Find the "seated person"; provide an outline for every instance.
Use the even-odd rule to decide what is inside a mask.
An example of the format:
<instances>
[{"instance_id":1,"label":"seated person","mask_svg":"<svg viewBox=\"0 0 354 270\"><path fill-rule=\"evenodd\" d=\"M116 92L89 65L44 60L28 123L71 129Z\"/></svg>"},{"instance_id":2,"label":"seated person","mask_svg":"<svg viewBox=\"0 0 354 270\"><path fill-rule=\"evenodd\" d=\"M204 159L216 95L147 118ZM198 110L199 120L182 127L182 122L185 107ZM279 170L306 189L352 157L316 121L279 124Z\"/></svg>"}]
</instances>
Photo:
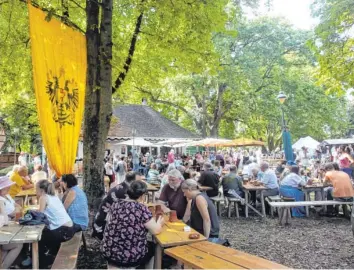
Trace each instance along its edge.
<instances>
[{"instance_id":1,"label":"seated person","mask_svg":"<svg viewBox=\"0 0 354 270\"><path fill-rule=\"evenodd\" d=\"M274 196L279 194L279 187L277 178L274 171L269 168L269 164L266 162L262 162L260 166L260 170L262 171L262 175L260 181L261 182L263 183L265 187L269 189L269 190L263 192L264 196L265 197L270 196Z\"/></svg>"},{"instance_id":2,"label":"seated person","mask_svg":"<svg viewBox=\"0 0 354 270\"><path fill-rule=\"evenodd\" d=\"M17 211L20 211L20 206L15 204L15 202L9 194L10 187L15 184L6 176L2 176L4 177L0 177L0 214L5 220L6 225L8 220L15 217L16 209L17 207ZM24 244L7 244L0 246L0 253L2 253L2 260L0 259L0 263L2 269L9 269L20 253Z\"/></svg>"},{"instance_id":3,"label":"seated person","mask_svg":"<svg viewBox=\"0 0 354 270\"><path fill-rule=\"evenodd\" d=\"M294 198L296 202L297 201L304 201L304 194L299 188L306 185L306 181L299 175L299 167L297 166L292 166L291 171L281 182L280 185L280 195L284 196L285 197ZM305 216L305 211L304 207L294 207L290 209L292 210L292 216L297 217L301 217Z\"/></svg>"},{"instance_id":4,"label":"seated person","mask_svg":"<svg viewBox=\"0 0 354 270\"><path fill-rule=\"evenodd\" d=\"M62 201L63 201L64 206L73 222L74 226L75 232L86 230L88 226L89 221L88 212L88 204L86 195L82 189L78 185L77 179L74 175L70 174L64 174L61 179L62 185L65 191Z\"/></svg>"},{"instance_id":5,"label":"seated person","mask_svg":"<svg viewBox=\"0 0 354 270\"><path fill-rule=\"evenodd\" d=\"M188 204L185 217L183 219L186 223L189 219L190 226L208 239L217 238L219 237L219 220L215 206L206 193L200 191L198 187L198 183L192 179L187 179L182 184L182 189L185 196L188 200Z\"/></svg>"},{"instance_id":6,"label":"seated person","mask_svg":"<svg viewBox=\"0 0 354 270\"><path fill-rule=\"evenodd\" d=\"M31 179L32 183L35 185L37 181L44 180L48 180L47 173L43 171L42 165L36 165L34 169L36 171L32 174Z\"/></svg>"},{"instance_id":7,"label":"seated person","mask_svg":"<svg viewBox=\"0 0 354 270\"><path fill-rule=\"evenodd\" d=\"M148 173L148 182L151 184L160 184L160 182L158 178L160 173L159 172L157 169L157 165L154 163L153 162L150 166L150 169Z\"/></svg>"},{"instance_id":8,"label":"seated person","mask_svg":"<svg viewBox=\"0 0 354 270\"><path fill-rule=\"evenodd\" d=\"M219 190L218 191L219 185L219 177L212 169L212 164L206 162L203 166L204 170L201 174L201 175L198 182L202 186L212 187L212 190L205 191L209 197L213 197L218 196Z\"/></svg>"},{"instance_id":9,"label":"seated person","mask_svg":"<svg viewBox=\"0 0 354 270\"><path fill-rule=\"evenodd\" d=\"M67 241L71 239L75 233L72 220L71 220L59 198L55 195L54 184L49 182L48 180L40 180L36 185L36 192L39 199L39 212L42 212L48 218L49 224L43 230L41 239L39 242L39 254L51 255L53 260L59 250L61 243ZM47 260L40 260L40 264L45 263L43 262ZM42 265L40 268L44 268Z\"/></svg>"},{"instance_id":10,"label":"seated person","mask_svg":"<svg viewBox=\"0 0 354 270\"><path fill-rule=\"evenodd\" d=\"M222 168L220 164L220 161L219 160L215 160L214 165L214 171L220 178L222 174Z\"/></svg>"},{"instance_id":11,"label":"seated person","mask_svg":"<svg viewBox=\"0 0 354 270\"><path fill-rule=\"evenodd\" d=\"M182 219L186 211L187 203L187 201L185 197L181 188L181 184L184 179L183 178L182 174L177 169L173 169L167 173L168 177L168 184L165 185L162 190L159 199L160 202L165 204L172 210L176 210L178 219Z\"/></svg>"},{"instance_id":12,"label":"seated person","mask_svg":"<svg viewBox=\"0 0 354 270\"><path fill-rule=\"evenodd\" d=\"M157 222L147 207L143 203L145 195L147 191L147 186L145 182L136 180L132 182L127 190L128 198L119 200L113 203L109 211L109 217L104 232L101 248L102 254L109 262L114 264L120 268L131 268L143 265L148 269L153 269L154 243L148 242L147 237L148 230L153 235L157 235L162 231L162 227L164 223L164 219L161 215Z\"/></svg>"},{"instance_id":13,"label":"seated person","mask_svg":"<svg viewBox=\"0 0 354 270\"><path fill-rule=\"evenodd\" d=\"M242 178L241 177L237 175L237 167L234 165L232 165L228 168L230 169L230 173L224 176L222 180L223 193L225 197L235 198L244 197Z\"/></svg>"},{"instance_id":14,"label":"seated person","mask_svg":"<svg viewBox=\"0 0 354 270\"><path fill-rule=\"evenodd\" d=\"M103 232L106 224L106 220L107 214L112 204L120 199L125 199L127 195L127 191L131 183L136 180L137 176L135 172L130 172L126 174L125 181L111 189L108 193L103 199L99 207L93 223L93 229L92 236L102 240L103 236Z\"/></svg>"},{"instance_id":15,"label":"seated person","mask_svg":"<svg viewBox=\"0 0 354 270\"><path fill-rule=\"evenodd\" d=\"M335 170L335 168L332 163L327 163L324 168L326 172L324 178L324 183L329 183L332 187L327 188L327 200L349 201L353 201L354 192L353 187L351 180L349 176L346 172L340 171ZM333 211L333 206L328 206L327 208L329 212Z\"/></svg>"},{"instance_id":16,"label":"seated person","mask_svg":"<svg viewBox=\"0 0 354 270\"><path fill-rule=\"evenodd\" d=\"M14 185L11 186L9 193L12 198L14 198L21 190L25 190L30 189L34 187L32 183L29 180L27 167L23 166L18 166L20 167L16 167L10 177L10 180L14 182Z\"/></svg>"}]
</instances>

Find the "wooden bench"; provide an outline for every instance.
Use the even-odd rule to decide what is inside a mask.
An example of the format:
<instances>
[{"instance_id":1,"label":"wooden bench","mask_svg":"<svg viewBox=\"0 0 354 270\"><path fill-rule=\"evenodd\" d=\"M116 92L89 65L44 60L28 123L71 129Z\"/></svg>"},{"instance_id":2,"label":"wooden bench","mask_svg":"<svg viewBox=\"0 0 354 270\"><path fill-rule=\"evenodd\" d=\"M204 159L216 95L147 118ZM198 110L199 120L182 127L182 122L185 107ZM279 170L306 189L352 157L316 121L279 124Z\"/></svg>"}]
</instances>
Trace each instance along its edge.
<instances>
[{"instance_id":1,"label":"wooden bench","mask_svg":"<svg viewBox=\"0 0 354 270\"><path fill-rule=\"evenodd\" d=\"M229 219L231 216L231 210L232 204L234 204L236 217L239 218L239 212L238 203L242 202L241 201L241 200L237 198L225 197L225 198L228 203L227 209L228 217Z\"/></svg>"},{"instance_id":2,"label":"wooden bench","mask_svg":"<svg viewBox=\"0 0 354 270\"><path fill-rule=\"evenodd\" d=\"M217 209L217 213L220 218L221 214L221 202L224 202L225 200L222 194L219 193L219 195L214 197L212 197L210 198L212 202L213 202Z\"/></svg>"},{"instance_id":3,"label":"wooden bench","mask_svg":"<svg viewBox=\"0 0 354 270\"><path fill-rule=\"evenodd\" d=\"M77 232L73 237L73 238L68 241L62 243L60 247L59 251L52 266L52 269L76 269L77 260L82 238L83 236L83 232Z\"/></svg>"},{"instance_id":4,"label":"wooden bench","mask_svg":"<svg viewBox=\"0 0 354 270\"><path fill-rule=\"evenodd\" d=\"M327 200L329 201L305 201L285 202L269 202L269 206L276 208L283 209L283 214L279 216L279 220L281 225L290 224L291 215L289 210L293 207L297 207L322 206L326 206L331 205L335 206L346 205L353 205L353 202L346 202L331 200Z\"/></svg>"},{"instance_id":5,"label":"wooden bench","mask_svg":"<svg viewBox=\"0 0 354 270\"><path fill-rule=\"evenodd\" d=\"M167 249L164 251L168 255L185 264L184 269L190 268L197 269L286 269L287 267L250 254L209 242L201 242Z\"/></svg>"},{"instance_id":6,"label":"wooden bench","mask_svg":"<svg viewBox=\"0 0 354 270\"><path fill-rule=\"evenodd\" d=\"M271 202L278 202L282 200L282 198L278 195L274 195L276 196L267 196L266 199L268 202L268 203ZM270 211L272 218L274 215L274 211L273 207L270 207Z\"/></svg>"}]
</instances>

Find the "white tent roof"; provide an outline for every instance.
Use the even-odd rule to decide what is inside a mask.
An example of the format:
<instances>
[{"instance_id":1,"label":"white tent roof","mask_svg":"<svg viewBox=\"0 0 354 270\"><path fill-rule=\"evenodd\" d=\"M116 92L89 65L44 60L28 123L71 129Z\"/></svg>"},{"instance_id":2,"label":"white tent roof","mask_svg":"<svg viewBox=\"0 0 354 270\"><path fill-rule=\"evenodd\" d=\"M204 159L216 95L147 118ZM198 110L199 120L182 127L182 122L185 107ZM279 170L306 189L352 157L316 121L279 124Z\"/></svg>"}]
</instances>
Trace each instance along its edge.
<instances>
[{"instance_id":1,"label":"white tent roof","mask_svg":"<svg viewBox=\"0 0 354 270\"><path fill-rule=\"evenodd\" d=\"M115 144L118 145L123 145L136 146L149 147L154 145L151 142L147 141L142 138L136 138L126 141Z\"/></svg>"},{"instance_id":2,"label":"white tent roof","mask_svg":"<svg viewBox=\"0 0 354 270\"><path fill-rule=\"evenodd\" d=\"M310 136L306 136L308 137L301 138L295 143L293 144L292 148L299 150L303 147L305 147L311 149L316 149L320 143L311 137Z\"/></svg>"},{"instance_id":3,"label":"white tent roof","mask_svg":"<svg viewBox=\"0 0 354 270\"><path fill-rule=\"evenodd\" d=\"M333 145L339 145L354 144L354 139L352 138L348 138L346 139L330 139L323 141L324 144Z\"/></svg>"}]
</instances>

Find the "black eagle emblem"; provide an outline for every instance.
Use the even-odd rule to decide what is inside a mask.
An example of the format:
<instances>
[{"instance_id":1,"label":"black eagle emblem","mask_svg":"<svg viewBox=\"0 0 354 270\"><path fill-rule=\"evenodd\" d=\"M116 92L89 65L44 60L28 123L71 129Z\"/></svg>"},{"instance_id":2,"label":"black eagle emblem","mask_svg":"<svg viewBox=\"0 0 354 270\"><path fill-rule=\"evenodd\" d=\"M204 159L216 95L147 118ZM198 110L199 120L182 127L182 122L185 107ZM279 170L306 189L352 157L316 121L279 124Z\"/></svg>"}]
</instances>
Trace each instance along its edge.
<instances>
[{"instance_id":1,"label":"black eagle emblem","mask_svg":"<svg viewBox=\"0 0 354 270\"><path fill-rule=\"evenodd\" d=\"M52 103L52 112L53 120L59 124L61 129L65 125L75 125L75 113L78 108L79 98L79 93L77 85L74 80L69 80L56 76L52 76L47 82L46 89L46 93L48 94L50 102Z\"/></svg>"}]
</instances>

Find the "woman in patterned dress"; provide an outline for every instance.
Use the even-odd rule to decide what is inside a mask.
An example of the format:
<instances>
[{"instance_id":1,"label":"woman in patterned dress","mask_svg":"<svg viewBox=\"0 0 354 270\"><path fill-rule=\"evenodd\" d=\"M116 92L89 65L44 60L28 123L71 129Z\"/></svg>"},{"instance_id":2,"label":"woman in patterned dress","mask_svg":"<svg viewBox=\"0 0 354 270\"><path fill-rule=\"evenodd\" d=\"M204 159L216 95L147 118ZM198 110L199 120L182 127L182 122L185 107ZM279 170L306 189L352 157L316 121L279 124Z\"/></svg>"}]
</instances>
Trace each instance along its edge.
<instances>
[{"instance_id":1,"label":"woman in patterned dress","mask_svg":"<svg viewBox=\"0 0 354 270\"><path fill-rule=\"evenodd\" d=\"M165 220L161 217L156 221L147 207L143 203L145 195L147 191L147 185L142 181L137 180L132 182L127 192L129 199L120 199L116 202L112 204L107 216L107 223L105 227L101 249L104 257L111 263L119 267L128 268L137 267L143 265L148 269L153 268L154 244L147 241L147 235L148 231L153 235L160 234Z\"/></svg>"}]
</instances>

